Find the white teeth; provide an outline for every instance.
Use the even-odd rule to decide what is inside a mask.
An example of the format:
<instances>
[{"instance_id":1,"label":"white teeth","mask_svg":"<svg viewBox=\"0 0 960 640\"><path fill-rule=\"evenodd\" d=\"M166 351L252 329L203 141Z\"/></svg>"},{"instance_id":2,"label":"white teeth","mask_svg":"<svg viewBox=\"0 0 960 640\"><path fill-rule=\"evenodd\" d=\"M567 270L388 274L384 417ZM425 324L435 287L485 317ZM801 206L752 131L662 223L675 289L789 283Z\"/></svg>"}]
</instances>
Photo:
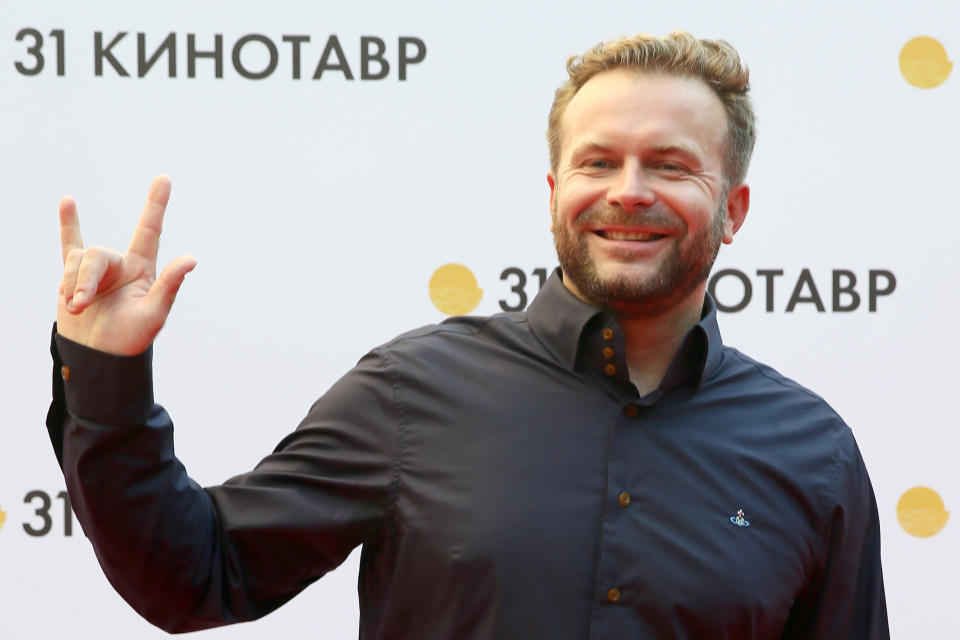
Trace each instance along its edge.
<instances>
[{"instance_id":1,"label":"white teeth","mask_svg":"<svg viewBox=\"0 0 960 640\"><path fill-rule=\"evenodd\" d=\"M650 241L663 237L659 234L641 233L606 231L605 231L604 232L600 232L602 236L608 239L617 240Z\"/></svg>"}]
</instances>

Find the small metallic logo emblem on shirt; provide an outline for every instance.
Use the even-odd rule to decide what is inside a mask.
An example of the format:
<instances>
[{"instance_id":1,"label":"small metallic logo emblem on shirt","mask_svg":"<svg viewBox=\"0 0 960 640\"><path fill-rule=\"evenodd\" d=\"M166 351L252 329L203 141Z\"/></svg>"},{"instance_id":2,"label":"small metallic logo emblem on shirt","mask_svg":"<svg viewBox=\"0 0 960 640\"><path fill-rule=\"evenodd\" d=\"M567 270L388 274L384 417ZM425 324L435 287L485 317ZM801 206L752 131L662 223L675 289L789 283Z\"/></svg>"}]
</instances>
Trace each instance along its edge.
<instances>
[{"instance_id":1,"label":"small metallic logo emblem on shirt","mask_svg":"<svg viewBox=\"0 0 960 640\"><path fill-rule=\"evenodd\" d=\"M736 515L729 518L730 522L740 527L747 527L751 525L744 517L744 513L742 509L739 509Z\"/></svg>"}]
</instances>

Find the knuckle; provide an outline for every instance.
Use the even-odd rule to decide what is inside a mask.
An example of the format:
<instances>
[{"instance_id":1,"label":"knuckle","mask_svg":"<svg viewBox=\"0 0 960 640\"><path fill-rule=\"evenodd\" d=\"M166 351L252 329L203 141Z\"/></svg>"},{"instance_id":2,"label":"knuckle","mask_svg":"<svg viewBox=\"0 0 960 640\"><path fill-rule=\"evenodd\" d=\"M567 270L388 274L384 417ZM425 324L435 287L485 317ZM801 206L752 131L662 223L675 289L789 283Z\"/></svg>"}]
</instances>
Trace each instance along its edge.
<instances>
[{"instance_id":1,"label":"knuckle","mask_svg":"<svg viewBox=\"0 0 960 640\"><path fill-rule=\"evenodd\" d=\"M107 250L101 246L93 246L86 248L83 252L83 256L84 260L95 259L104 256Z\"/></svg>"}]
</instances>

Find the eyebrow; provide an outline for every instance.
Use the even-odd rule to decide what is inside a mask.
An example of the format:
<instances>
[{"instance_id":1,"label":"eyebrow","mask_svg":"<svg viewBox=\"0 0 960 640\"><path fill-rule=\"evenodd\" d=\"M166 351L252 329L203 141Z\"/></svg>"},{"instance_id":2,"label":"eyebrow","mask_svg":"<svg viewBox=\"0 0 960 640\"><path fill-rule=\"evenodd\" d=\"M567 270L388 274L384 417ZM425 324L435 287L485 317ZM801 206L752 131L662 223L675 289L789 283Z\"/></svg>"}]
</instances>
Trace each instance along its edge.
<instances>
[{"instance_id":1,"label":"eyebrow","mask_svg":"<svg viewBox=\"0 0 960 640\"><path fill-rule=\"evenodd\" d=\"M672 142L654 145L646 150L657 154L677 154L697 160L701 159L701 154L692 146L679 142ZM587 141L573 149L570 155L571 159L577 158L585 154L594 152L607 153L615 150L615 146L599 142Z\"/></svg>"},{"instance_id":2,"label":"eyebrow","mask_svg":"<svg viewBox=\"0 0 960 640\"><path fill-rule=\"evenodd\" d=\"M699 158L700 154L694 147L681 143L667 143L653 146L652 149L655 153L668 154L677 153L695 158Z\"/></svg>"},{"instance_id":3,"label":"eyebrow","mask_svg":"<svg viewBox=\"0 0 960 640\"><path fill-rule=\"evenodd\" d=\"M596 142L585 142L582 143L571 151L570 158L576 158L590 152L599 152L603 153L612 151L614 146Z\"/></svg>"}]
</instances>

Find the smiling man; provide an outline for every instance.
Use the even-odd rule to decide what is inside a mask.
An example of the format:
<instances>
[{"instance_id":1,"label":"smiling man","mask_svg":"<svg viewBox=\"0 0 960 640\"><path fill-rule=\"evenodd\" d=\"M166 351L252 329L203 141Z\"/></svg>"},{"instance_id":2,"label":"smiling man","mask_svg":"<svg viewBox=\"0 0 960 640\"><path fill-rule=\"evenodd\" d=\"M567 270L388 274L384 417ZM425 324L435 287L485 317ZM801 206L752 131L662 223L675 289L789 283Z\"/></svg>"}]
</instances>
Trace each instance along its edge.
<instances>
[{"instance_id":1,"label":"smiling man","mask_svg":"<svg viewBox=\"0 0 960 640\"><path fill-rule=\"evenodd\" d=\"M722 242L731 242L749 210L749 190L744 181L755 136L745 69L731 46L677 32L665 38L639 36L606 43L569 62L570 81L558 90L549 119L551 223L561 264L526 312L456 319L410 332L373 350L314 404L298 428L252 471L205 490L191 481L173 452L171 419L153 400L149 350L194 259L179 257L156 278L157 243L170 188L167 177L156 179L127 253L82 247L75 203L65 198L60 211L65 266L54 339L54 400L46 422L79 518L111 583L141 614L164 629L183 631L257 618L279 606L363 545L360 580L361 638L679 638L888 638L877 512L873 492L851 431L821 398L723 343L705 281Z\"/></svg>"},{"instance_id":2,"label":"smiling man","mask_svg":"<svg viewBox=\"0 0 960 640\"><path fill-rule=\"evenodd\" d=\"M548 176L551 192L553 230L565 273L564 284L580 298L620 309L632 316L657 315L691 300L699 306L704 293L700 286L709 272L722 240L729 243L746 215L748 187L741 183L729 195L722 164L726 125L720 99L701 81L688 77L638 73L616 69L593 78L570 100L561 123L561 158Z\"/></svg>"},{"instance_id":3,"label":"smiling man","mask_svg":"<svg viewBox=\"0 0 960 640\"><path fill-rule=\"evenodd\" d=\"M749 201L749 187L740 181L732 187L723 167L729 128L720 97L699 78L658 72L641 74L629 67L617 67L589 78L552 123L558 143L552 170L548 176L551 192L552 226L565 286L581 299L613 310L627 336L629 377L643 394L657 387L687 330L699 319L707 278L722 241L730 243L745 218Z\"/></svg>"}]
</instances>

